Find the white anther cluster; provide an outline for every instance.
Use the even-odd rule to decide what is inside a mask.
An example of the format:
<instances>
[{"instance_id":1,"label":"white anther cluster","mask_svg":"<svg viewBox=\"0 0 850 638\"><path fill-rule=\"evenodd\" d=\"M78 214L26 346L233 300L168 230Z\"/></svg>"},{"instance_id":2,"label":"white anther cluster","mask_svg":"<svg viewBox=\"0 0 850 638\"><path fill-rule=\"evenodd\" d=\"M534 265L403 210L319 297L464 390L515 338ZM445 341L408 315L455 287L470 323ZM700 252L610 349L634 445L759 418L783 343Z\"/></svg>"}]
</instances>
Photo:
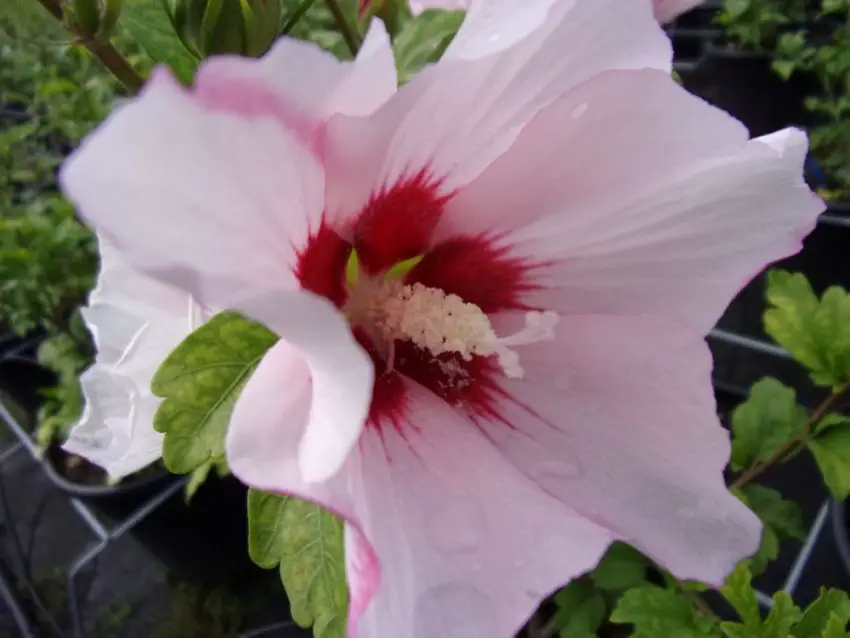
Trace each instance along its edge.
<instances>
[{"instance_id":1,"label":"white anther cluster","mask_svg":"<svg viewBox=\"0 0 850 638\"><path fill-rule=\"evenodd\" d=\"M437 356L450 352L456 353L469 362L473 356L497 356L505 375L520 379L524 373L519 363L519 355L508 347L554 339L554 328L559 317L553 312L530 312L526 314L526 326L516 334L503 338L497 337L487 316L478 306L464 301L456 295L418 283L407 285L387 279L371 297L368 312L373 323L390 345L395 340L407 340Z\"/></svg>"}]
</instances>

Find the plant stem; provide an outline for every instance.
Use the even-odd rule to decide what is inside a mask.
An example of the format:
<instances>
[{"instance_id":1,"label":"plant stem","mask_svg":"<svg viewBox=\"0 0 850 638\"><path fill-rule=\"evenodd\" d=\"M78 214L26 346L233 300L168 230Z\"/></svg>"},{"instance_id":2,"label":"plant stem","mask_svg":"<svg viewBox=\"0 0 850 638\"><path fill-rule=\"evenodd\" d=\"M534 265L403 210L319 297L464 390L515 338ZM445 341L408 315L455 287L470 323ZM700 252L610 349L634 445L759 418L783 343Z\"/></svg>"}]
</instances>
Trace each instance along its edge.
<instances>
[{"instance_id":1,"label":"plant stem","mask_svg":"<svg viewBox=\"0 0 850 638\"><path fill-rule=\"evenodd\" d=\"M355 28L347 20L338 0L326 0L326 3L338 26L342 36L353 56L357 55L360 45L360 37Z\"/></svg>"},{"instance_id":2,"label":"plant stem","mask_svg":"<svg viewBox=\"0 0 850 638\"><path fill-rule=\"evenodd\" d=\"M541 635L541 629L542 621L539 608L531 617L528 624L527 631L526 635L530 638L539 638Z\"/></svg>"},{"instance_id":3,"label":"plant stem","mask_svg":"<svg viewBox=\"0 0 850 638\"><path fill-rule=\"evenodd\" d=\"M80 43L97 59L105 66L114 77L126 87L131 94L138 93L145 81L126 59L108 42L100 42L89 39L81 39Z\"/></svg>"},{"instance_id":4,"label":"plant stem","mask_svg":"<svg viewBox=\"0 0 850 638\"><path fill-rule=\"evenodd\" d=\"M830 395L815 409L804 425L803 433L775 450L768 458L763 461L755 463L748 469L734 480L730 486L731 489L739 489L748 484L789 455L805 446L814 427L823 418L850 389L850 381Z\"/></svg>"},{"instance_id":5,"label":"plant stem","mask_svg":"<svg viewBox=\"0 0 850 638\"><path fill-rule=\"evenodd\" d=\"M679 588L684 597L688 599L693 605L695 607L699 614L705 617L711 618L717 616L714 612L701 596L696 592L685 589L679 582Z\"/></svg>"},{"instance_id":6,"label":"plant stem","mask_svg":"<svg viewBox=\"0 0 850 638\"><path fill-rule=\"evenodd\" d=\"M281 36L288 35L300 20L312 6L315 2L315 0L303 0L301 4L297 7L287 19L282 28L280 34Z\"/></svg>"},{"instance_id":7,"label":"plant stem","mask_svg":"<svg viewBox=\"0 0 850 638\"><path fill-rule=\"evenodd\" d=\"M142 87L144 80L121 54L109 42L100 42L78 35L77 43L81 44L114 75L131 93L136 93ZM37 0L41 6L60 22L64 24L63 15L58 0Z\"/></svg>"},{"instance_id":8,"label":"plant stem","mask_svg":"<svg viewBox=\"0 0 850 638\"><path fill-rule=\"evenodd\" d=\"M557 626L558 620L557 616L553 616L541 629L539 633L539 638L552 638L555 634L557 630Z\"/></svg>"}]
</instances>

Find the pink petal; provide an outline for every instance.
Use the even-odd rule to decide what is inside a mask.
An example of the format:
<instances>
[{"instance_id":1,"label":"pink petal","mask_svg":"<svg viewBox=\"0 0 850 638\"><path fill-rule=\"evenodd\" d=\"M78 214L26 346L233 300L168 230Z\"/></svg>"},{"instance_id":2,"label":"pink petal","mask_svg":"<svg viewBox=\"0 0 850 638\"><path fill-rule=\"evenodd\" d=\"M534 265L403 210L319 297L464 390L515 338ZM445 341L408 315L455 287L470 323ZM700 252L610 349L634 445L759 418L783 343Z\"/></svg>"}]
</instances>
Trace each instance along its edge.
<instances>
[{"instance_id":1,"label":"pink petal","mask_svg":"<svg viewBox=\"0 0 850 638\"><path fill-rule=\"evenodd\" d=\"M100 236L101 267L96 289L91 293L88 306L81 311L98 349L95 362L80 378L85 399L85 413L71 431L65 449L105 468L112 477L120 478L138 470L161 457L162 435L153 429L153 417L160 400L150 393L151 379L168 354L195 328L208 318L209 313L201 309L190 296L143 275L130 268L111 244Z\"/></svg>"},{"instance_id":2,"label":"pink petal","mask_svg":"<svg viewBox=\"0 0 850 638\"><path fill-rule=\"evenodd\" d=\"M541 289L524 297L524 303L566 313L655 314L681 320L707 333L738 290L767 263L796 252L824 206L802 182L802 165L807 147L804 134L788 130L764 140L749 141L741 124L678 87L667 75L649 70L603 74L566 95L531 124L513 148L449 203L435 239L491 233L513 258L538 264L533 283Z\"/></svg>"},{"instance_id":3,"label":"pink petal","mask_svg":"<svg viewBox=\"0 0 850 638\"><path fill-rule=\"evenodd\" d=\"M63 447L68 452L82 457L103 468L112 479L120 479L140 470L159 459L162 452L162 435L153 429L152 417L159 400L153 397L145 398L136 395L131 382L120 375L116 375L107 367L96 363L82 374L80 380L85 400L84 412L79 421L72 429ZM134 416L141 412L149 419L144 423L138 423ZM148 409L152 403L153 410Z\"/></svg>"},{"instance_id":4,"label":"pink petal","mask_svg":"<svg viewBox=\"0 0 850 638\"><path fill-rule=\"evenodd\" d=\"M426 10L432 9L453 10L467 10L472 2L472 0L410 0L410 9L415 16Z\"/></svg>"},{"instance_id":5,"label":"pink petal","mask_svg":"<svg viewBox=\"0 0 850 638\"><path fill-rule=\"evenodd\" d=\"M307 483L299 466L298 451L310 409L308 366L296 350L282 341L268 353L243 391L234 411L227 440L228 461L235 474L246 483L264 490L291 494L319 502L347 520L348 575L351 588L350 633L357 638L459 636L512 636L548 592L595 565L613 535L548 496L507 462L475 426L418 385L406 384L405 438L391 428L368 428L338 474L321 483Z\"/></svg>"},{"instance_id":6,"label":"pink petal","mask_svg":"<svg viewBox=\"0 0 850 638\"><path fill-rule=\"evenodd\" d=\"M267 113L277 117L288 126L295 129L317 125L332 114L339 113L352 116L367 115L373 112L396 92L397 82L394 58L387 32L381 20L373 20L356 59L343 62L313 43L282 37L265 56L258 60L235 56L217 56L204 62L196 77L196 91L207 106L245 115Z\"/></svg>"},{"instance_id":7,"label":"pink petal","mask_svg":"<svg viewBox=\"0 0 850 638\"><path fill-rule=\"evenodd\" d=\"M753 553L759 545L761 524L756 516L727 491L722 474L730 456L729 436L718 421L711 383L712 360L708 348L700 336L673 323L651 317L621 317L598 315L567 315L558 323L556 341L521 348L521 362L526 374L524 381L505 379L502 386L512 399L501 401L500 414L514 429L493 422L485 429L509 459L545 491L647 553L679 577L719 584L739 560Z\"/></svg>"},{"instance_id":8,"label":"pink petal","mask_svg":"<svg viewBox=\"0 0 850 638\"><path fill-rule=\"evenodd\" d=\"M669 70L671 63L670 43L652 16L649 4L616 0L535 0L518 9L515 2L498 2L484 6L480 22L471 13L460 35L466 34L443 61L420 72L375 114L365 119L334 118L329 125L326 156L329 166L328 211L359 211L375 191L390 187L423 171L440 184L443 195L470 181L511 145L522 128L541 110L566 92L604 70L652 67ZM484 42L497 41L503 36L512 44L506 48L485 46ZM526 37L527 22L540 23L533 36ZM519 25L524 30L518 40L512 30Z\"/></svg>"},{"instance_id":9,"label":"pink petal","mask_svg":"<svg viewBox=\"0 0 850 638\"><path fill-rule=\"evenodd\" d=\"M705 0L654 0L654 9L657 20L662 23L666 23L671 21L680 15L702 4Z\"/></svg>"},{"instance_id":10,"label":"pink petal","mask_svg":"<svg viewBox=\"0 0 850 638\"><path fill-rule=\"evenodd\" d=\"M281 342L269 352L243 391L244 400L240 398L231 421L231 430L278 427L281 419L290 420L298 433L298 466L304 483L323 482L333 476L344 463L361 434L371 403L374 372L372 360L357 343L345 318L328 300L305 291L281 291L246 300L236 307L246 315L265 324L281 336ZM277 386L282 395L274 400L262 416L244 416L257 408L269 391L270 385ZM242 433L232 435L232 445L237 445L246 435ZM292 394L280 389L281 384L291 384ZM306 395L308 412L302 412ZM246 447L249 452L252 445L249 440Z\"/></svg>"},{"instance_id":11,"label":"pink petal","mask_svg":"<svg viewBox=\"0 0 850 638\"><path fill-rule=\"evenodd\" d=\"M511 466L475 426L421 387L408 383L408 413L404 436L390 429L366 432L359 448L361 458L360 473L350 476L360 537L348 542L352 589L351 634L360 638L382 638L386 636L479 638L513 636L544 597L561 585L593 567L611 540L611 534L547 495ZM370 604L365 602L377 587L377 592Z\"/></svg>"},{"instance_id":12,"label":"pink petal","mask_svg":"<svg viewBox=\"0 0 850 638\"><path fill-rule=\"evenodd\" d=\"M116 244L125 258L135 267L183 289L208 306L227 307L234 298L284 286L297 287L294 271L298 248L305 245L310 231L319 227L323 208L324 173L315 159L279 122L266 116L240 117L208 109L163 70L159 70L138 99L117 110L67 161L60 176L63 189L87 221Z\"/></svg>"}]
</instances>

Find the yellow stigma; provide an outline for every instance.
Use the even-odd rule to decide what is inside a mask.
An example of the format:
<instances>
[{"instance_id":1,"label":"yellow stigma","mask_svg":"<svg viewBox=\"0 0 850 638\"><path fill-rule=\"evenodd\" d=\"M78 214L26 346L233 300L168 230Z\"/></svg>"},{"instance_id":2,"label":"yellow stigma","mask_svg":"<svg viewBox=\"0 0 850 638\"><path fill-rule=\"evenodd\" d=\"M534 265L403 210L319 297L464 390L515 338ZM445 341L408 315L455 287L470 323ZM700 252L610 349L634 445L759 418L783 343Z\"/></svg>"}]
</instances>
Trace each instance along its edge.
<instances>
[{"instance_id":1,"label":"yellow stigma","mask_svg":"<svg viewBox=\"0 0 850 638\"><path fill-rule=\"evenodd\" d=\"M518 354L508 347L552 339L557 318L555 313L528 312L526 316L526 328L507 338L498 338L487 315L477 305L463 301L459 296L417 283L406 285L397 280L384 280L371 294L366 311L372 323L380 332L389 345L396 340L409 341L436 356L446 353L456 353L469 362L473 356L497 356L500 365L507 376L518 378L523 376Z\"/></svg>"},{"instance_id":2,"label":"yellow stigma","mask_svg":"<svg viewBox=\"0 0 850 638\"><path fill-rule=\"evenodd\" d=\"M359 279L359 263L356 250L352 247L346 266L346 281L352 286L358 283Z\"/></svg>"}]
</instances>

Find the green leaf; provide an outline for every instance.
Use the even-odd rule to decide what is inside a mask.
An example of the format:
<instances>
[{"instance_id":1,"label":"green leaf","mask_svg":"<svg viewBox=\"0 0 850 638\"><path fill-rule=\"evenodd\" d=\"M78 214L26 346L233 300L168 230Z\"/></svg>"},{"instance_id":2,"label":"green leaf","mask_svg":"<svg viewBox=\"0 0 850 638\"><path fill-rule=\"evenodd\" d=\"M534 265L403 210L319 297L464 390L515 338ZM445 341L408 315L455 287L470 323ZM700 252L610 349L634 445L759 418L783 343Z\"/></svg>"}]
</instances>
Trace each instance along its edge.
<instances>
[{"instance_id":1,"label":"green leaf","mask_svg":"<svg viewBox=\"0 0 850 638\"><path fill-rule=\"evenodd\" d=\"M743 624L730 622L724 622L719 625L721 629L727 638L754 638L752 631L752 629L745 626Z\"/></svg>"},{"instance_id":2,"label":"green leaf","mask_svg":"<svg viewBox=\"0 0 850 638\"><path fill-rule=\"evenodd\" d=\"M820 638L850 638L850 633L847 632L846 628L848 620L834 613L833 613L827 622L823 632ZM803 638L802 635L798 638Z\"/></svg>"},{"instance_id":3,"label":"green leaf","mask_svg":"<svg viewBox=\"0 0 850 638\"><path fill-rule=\"evenodd\" d=\"M459 11L429 10L423 12L409 21L395 38L394 49L400 83L404 83L413 74L427 64L437 61L451 42L461 25L465 14Z\"/></svg>"},{"instance_id":4,"label":"green leaf","mask_svg":"<svg viewBox=\"0 0 850 638\"><path fill-rule=\"evenodd\" d=\"M171 68L179 79L185 83L191 82L199 60L189 52L176 33L166 11L164 0L129 0L122 10L119 22L142 47L154 61L165 64Z\"/></svg>"},{"instance_id":5,"label":"green leaf","mask_svg":"<svg viewBox=\"0 0 850 638\"><path fill-rule=\"evenodd\" d=\"M595 570L591 573L591 577L598 587L608 590L625 590L644 584L646 580L646 572L648 565L647 559L637 550L626 544L617 542L610 547Z\"/></svg>"},{"instance_id":6,"label":"green leaf","mask_svg":"<svg viewBox=\"0 0 850 638\"><path fill-rule=\"evenodd\" d=\"M764 321L766 331L799 362L809 369L813 381L819 385L836 388L850 382L850 330L846 330L850 322L850 295L839 287L830 287L819 300L803 274L794 274L779 270L768 273L767 299L771 307L765 312Z\"/></svg>"},{"instance_id":7,"label":"green leaf","mask_svg":"<svg viewBox=\"0 0 850 638\"><path fill-rule=\"evenodd\" d=\"M746 502L762 521L784 537L803 540L806 534L805 526L800 508L795 502L783 499L778 491L756 484L751 484L744 487L743 491L746 498Z\"/></svg>"},{"instance_id":8,"label":"green leaf","mask_svg":"<svg viewBox=\"0 0 850 638\"><path fill-rule=\"evenodd\" d=\"M225 460L221 459L212 460L211 459L190 472L189 477L184 490L184 498L187 503L191 501L197 491L206 481L211 470L215 469L217 476L222 477L227 476L230 472Z\"/></svg>"},{"instance_id":9,"label":"green leaf","mask_svg":"<svg viewBox=\"0 0 850 638\"><path fill-rule=\"evenodd\" d=\"M731 424L733 435L731 465L733 469L739 470L758 460L763 460L770 456L777 448L803 433L807 416L804 408L797 403L795 391L775 379L768 377L757 381L752 387L747 401L736 407L732 415Z\"/></svg>"},{"instance_id":10,"label":"green leaf","mask_svg":"<svg viewBox=\"0 0 850 638\"><path fill-rule=\"evenodd\" d=\"M786 80L790 78L796 68L796 64L794 62L786 60L775 60L772 64L773 69L782 79Z\"/></svg>"},{"instance_id":11,"label":"green leaf","mask_svg":"<svg viewBox=\"0 0 850 638\"><path fill-rule=\"evenodd\" d=\"M844 629L850 617L850 600L847 593L843 591L833 589L831 590L822 590L818 599L811 603L804 613L802 618L792 632L794 638L816 638L824 635L832 618L836 618L841 628L842 633L837 635L843 636Z\"/></svg>"},{"instance_id":12,"label":"green leaf","mask_svg":"<svg viewBox=\"0 0 850 638\"><path fill-rule=\"evenodd\" d=\"M601 592L594 587L593 583L585 579L579 579L574 581L557 593L554 600L558 609L557 616L558 637L563 638L595 638L598 630L606 616L607 609L605 600Z\"/></svg>"},{"instance_id":13,"label":"green leaf","mask_svg":"<svg viewBox=\"0 0 850 638\"><path fill-rule=\"evenodd\" d=\"M159 368L152 381L152 393L164 398L154 418L154 427L165 434L163 446L163 461L170 471L181 474L191 472L205 463L224 459L224 437L232 410L242 388L266 351L277 341L277 337L265 327L234 312L222 312L192 333L172 352Z\"/></svg>"},{"instance_id":14,"label":"green leaf","mask_svg":"<svg viewBox=\"0 0 850 638\"><path fill-rule=\"evenodd\" d=\"M738 565L734 571L727 577L720 592L734 608L747 627L754 628L761 625L761 617L755 592L751 584L752 576L748 562L744 561Z\"/></svg>"},{"instance_id":15,"label":"green leaf","mask_svg":"<svg viewBox=\"0 0 850 638\"><path fill-rule=\"evenodd\" d=\"M712 618L699 617L691 603L683 598L673 590L650 586L645 586L626 591L619 601L610 618L612 622L623 624L627 623L634 626L633 638L658 638L662 636L669 638L692 638L717 636L717 621Z\"/></svg>"},{"instance_id":16,"label":"green leaf","mask_svg":"<svg viewBox=\"0 0 850 638\"><path fill-rule=\"evenodd\" d=\"M836 427L845 427L850 425L850 417L836 413L829 413L815 425L814 430L815 435L822 433L831 428Z\"/></svg>"},{"instance_id":17,"label":"green leaf","mask_svg":"<svg viewBox=\"0 0 850 638\"><path fill-rule=\"evenodd\" d=\"M342 522L317 505L289 497L250 490L248 495L249 551L252 558L260 567L273 568L279 565L282 580L289 598L292 616L296 623L305 628L312 625L315 638L344 638L348 599L345 571Z\"/></svg>"},{"instance_id":18,"label":"green leaf","mask_svg":"<svg viewBox=\"0 0 850 638\"><path fill-rule=\"evenodd\" d=\"M769 614L760 629L759 638L789 638L791 628L802 618L802 613L799 608L795 605L790 595L786 592L782 591L777 593L773 596L773 605Z\"/></svg>"},{"instance_id":19,"label":"green leaf","mask_svg":"<svg viewBox=\"0 0 850 638\"><path fill-rule=\"evenodd\" d=\"M778 557L781 543L780 539L792 538L802 540L805 536L805 528L800 508L795 502L784 500L777 491L760 485L750 484L739 490L732 491L757 514L764 524L762 532L762 538L758 552L749 559L751 574L756 575L762 573L770 562Z\"/></svg>"},{"instance_id":20,"label":"green leaf","mask_svg":"<svg viewBox=\"0 0 850 638\"><path fill-rule=\"evenodd\" d=\"M830 491L837 499L842 500L850 494L850 427L830 427L808 442L808 448L812 453L821 471L825 483Z\"/></svg>"},{"instance_id":21,"label":"green leaf","mask_svg":"<svg viewBox=\"0 0 850 638\"><path fill-rule=\"evenodd\" d=\"M762 528L762 536L758 551L754 555L749 558L751 572L754 576L762 574L767 568L770 563L778 558L780 552L781 544L780 538L773 529L766 525Z\"/></svg>"}]
</instances>

